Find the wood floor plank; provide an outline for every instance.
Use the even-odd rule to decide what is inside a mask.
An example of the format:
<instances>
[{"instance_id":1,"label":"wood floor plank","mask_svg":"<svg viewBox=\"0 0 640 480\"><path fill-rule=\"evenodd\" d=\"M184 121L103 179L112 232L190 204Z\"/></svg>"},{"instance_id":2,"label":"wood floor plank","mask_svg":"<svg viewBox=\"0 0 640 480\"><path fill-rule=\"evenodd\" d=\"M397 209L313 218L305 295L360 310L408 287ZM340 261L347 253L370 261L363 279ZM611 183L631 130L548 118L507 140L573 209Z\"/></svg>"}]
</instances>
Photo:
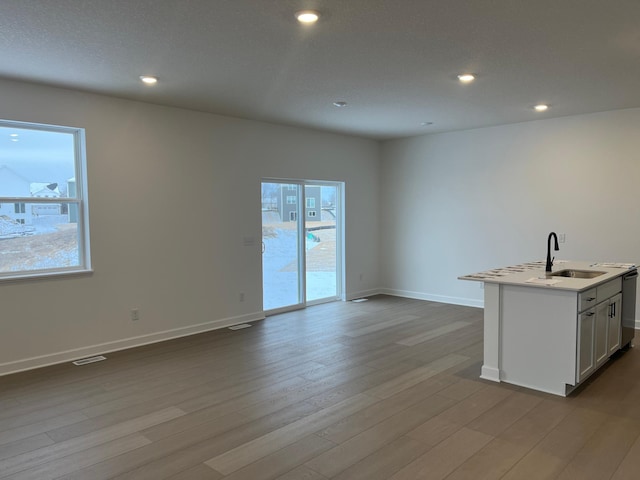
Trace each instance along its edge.
<instances>
[{"instance_id":1,"label":"wood floor plank","mask_svg":"<svg viewBox=\"0 0 640 480\"><path fill-rule=\"evenodd\" d=\"M535 446L533 450L539 450L547 454L570 461L583 447L591 438L607 418L607 415L596 411L581 408L577 408L568 415Z\"/></svg>"},{"instance_id":2,"label":"wood floor plank","mask_svg":"<svg viewBox=\"0 0 640 480\"><path fill-rule=\"evenodd\" d=\"M500 439L494 438L463 463L447 477L447 480L492 480L502 478L506 472L510 470L528 451L527 447L511 443Z\"/></svg>"},{"instance_id":3,"label":"wood floor plank","mask_svg":"<svg viewBox=\"0 0 640 480\"><path fill-rule=\"evenodd\" d=\"M312 469L327 477L332 478L362 459L381 449L388 443L392 442L428 419L436 415L452 405L456 401L445 397L435 397L426 399L384 420L361 433L320 455L305 464Z\"/></svg>"},{"instance_id":4,"label":"wood floor plank","mask_svg":"<svg viewBox=\"0 0 640 480\"><path fill-rule=\"evenodd\" d=\"M471 323L466 321L456 321L447 325L414 335L395 342L401 345L412 346L438 337L446 333L453 332L467 326L471 325Z\"/></svg>"},{"instance_id":5,"label":"wood floor plank","mask_svg":"<svg viewBox=\"0 0 640 480\"><path fill-rule=\"evenodd\" d=\"M429 450L431 447L421 442L416 441L406 436L402 436L377 451L353 464L348 468L332 478L335 480L386 480Z\"/></svg>"},{"instance_id":6,"label":"wood floor plank","mask_svg":"<svg viewBox=\"0 0 640 480\"><path fill-rule=\"evenodd\" d=\"M53 444L53 440L45 434L39 434L33 436L0 445L0 460L1 460L27 452L29 452Z\"/></svg>"},{"instance_id":7,"label":"wood floor plank","mask_svg":"<svg viewBox=\"0 0 640 480\"><path fill-rule=\"evenodd\" d=\"M531 448L537 444L575 409L571 404L543 398L541 402L498 435L502 439Z\"/></svg>"},{"instance_id":8,"label":"wood floor plank","mask_svg":"<svg viewBox=\"0 0 640 480\"><path fill-rule=\"evenodd\" d=\"M71 413L59 415L49 419L0 432L0 445L20 440L42 433L77 423L87 419L85 415L79 412L71 412Z\"/></svg>"},{"instance_id":9,"label":"wood floor plank","mask_svg":"<svg viewBox=\"0 0 640 480\"><path fill-rule=\"evenodd\" d=\"M633 379L640 378L640 348L618 354L567 399L479 379L483 356L482 309L380 295L361 303L334 302L273 316L241 331L223 329L109 354L107 361L78 367L66 364L0 377L0 479L113 480L223 480L230 479L319 480L370 480L418 478L477 479L637 479L640 467L640 384Z\"/></svg>"},{"instance_id":10,"label":"wood floor plank","mask_svg":"<svg viewBox=\"0 0 640 480\"><path fill-rule=\"evenodd\" d=\"M236 415L237 420L225 416L223 422L215 420L155 441L151 444L130 453L126 453L114 459L107 460L67 476L64 480L104 480L108 479L129 480L159 480L164 479L202 463L213 455L220 454L305 417L317 411L317 408L303 402L280 411L260 418L253 421Z\"/></svg>"},{"instance_id":11,"label":"wood floor plank","mask_svg":"<svg viewBox=\"0 0 640 480\"><path fill-rule=\"evenodd\" d=\"M491 408L480 415L469 423L467 427L493 436L497 436L525 415L542 402L540 397L521 392L514 392Z\"/></svg>"},{"instance_id":12,"label":"wood floor plank","mask_svg":"<svg viewBox=\"0 0 640 480\"><path fill-rule=\"evenodd\" d=\"M611 477L612 480L634 480L638 478L640 470L640 438L636 438L633 444L629 449Z\"/></svg>"},{"instance_id":13,"label":"wood floor plank","mask_svg":"<svg viewBox=\"0 0 640 480\"><path fill-rule=\"evenodd\" d=\"M190 388L167 395L163 395L150 402L139 403L127 406L119 410L112 411L96 417L87 418L84 420L80 421L46 431L49 436L57 442L59 442L83 435L149 414L165 408L177 407L179 403L194 396L205 395L211 391L208 387L204 388L195 387L197 388Z\"/></svg>"},{"instance_id":14,"label":"wood floor plank","mask_svg":"<svg viewBox=\"0 0 640 480\"><path fill-rule=\"evenodd\" d=\"M169 420L185 414L175 407L162 410L155 413L90 433L86 435L17 455L0 461L0 472L6 476L24 470L52 461L59 457L64 457L98 445L105 444L115 439L122 438L137 432L149 426Z\"/></svg>"},{"instance_id":15,"label":"wood floor plank","mask_svg":"<svg viewBox=\"0 0 640 480\"><path fill-rule=\"evenodd\" d=\"M275 480L327 480L325 477L318 473L311 470L307 466L302 465L290 471L283 475L276 478Z\"/></svg>"},{"instance_id":16,"label":"wood floor plank","mask_svg":"<svg viewBox=\"0 0 640 480\"><path fill-rule=\"evenodd\" d=\"M50 461L45 464L41 464L21 471L11 476L11 480L53 480L70 473L112 457L116 457L124 453L133 451L152 442L140 434L133 434L111 441L105 442L97 446L84 449L78 452L72 453Z\"/></svg>"},{"instance_id":17,"label":"wood floor plank","mask_svg":"<svg viewBox=\"0 0 640 480\"><path fill-rule=\"evenodd\" d=\"M507 472L503 476L501 480L549 480L556 479L568 463L567 459L557 457L546 453L540 450L531 450Z\"/></svg>"},{"instance_id":18,"label":"wood floor plank","mask_svg":"<svg viewBox=\"0 0 640 480\"><path fill-rule=\"evenodd\" d=\"M215 457L205 462L210 467L226 475L232 473L248 464L287 446L305 436L322 429L340 419L350 415L376 402L375 398L363 394L359 394L346 400L279 429Z\"/></svg>"},{"instance_id":19,"label":"wood floor plank","mask_svg":"<svg viewBox=\"0 0 640 480\"><path fill-rule=\"evenodd\" d=\"M302 465L305 461L322 453L335 446L335 444L327 440L312 434L302 438L294 443L260 459L236 471L230 475L224 476L225 480L271 480Z\"/></svg>"},{"instance_id":20,"label":"wood floor plank","mask_svg":"<svg viewBox=\"0 0 640 480\"><path fill-rule=\"evenodd\" d=\"M223 478L223 475L222 475L203 464L200 464L195 466L174 475L167 478L170 480L219 480Z\"/></svg>"},{"instance_id":21,"label":"wood floor plank","mask_svg":"<svg viewBox=\"0 0 640 480\"><path fill-rule=\"evenodd\" d=\"M415 385L446 370L447 369L468 359L469 358L454 354L450 354L440 359L435 361L423 367L417 368L407 373L376 387L369 390L366 394L381 398L387 398L391 396Z\"/></svg>"},{"instance_id":22,"label":"wood floor plank","mask_svg":"<svg viewBox=\"0 0 640 480\"><path fill-rule=\"evenodd\" d=\"M382 321L349 331L347 334L349 336L355 337L364 335L382 330L389 328L395 328L404 323L414 321L420 317L413 315L408 315L404 316L394 316L393 318Z\"/></svg>"},{"instance_id":23,"label":"wood floor plank","mask_svg":"<svg viewBox=\"0 0 640 480\"><path fill-rule=\"evenodd\" d=\"M336 443L342 443L373 426L390 417L445 389L457 380L451 377L442 377L436 376L428 379L416 385L397 394L380 401L323 429L317 434ZM435 403L439 403L436 398Z\"/></svg>"},{"instance_id":24,"label":"wood floor plank","mask_svg":"<svg viewBox=\"0 0 640 480\"><path fill-rule=\"evenodd\" d=\"M445 478L469 458L493 439L490 435L463 428L400 470L390 478L394 480L406 480L425 479L440 480Z\"/></svg>"},{"instance_id":25,"label":"wood floor plank","mask_svg":"<svg viewBox=\"0 0 640 480\"><path fill-rule=\"evenodd\" d=\"M585 480L597 480L609 478L613 475L633 444L640 437L640 422L616 417L609 417L599 428L580 451L574 456L565 469L559 476L557 480L567 480L578 478ZM640 472L635 473L640 477Z\"/></svg>"}]
</instances>

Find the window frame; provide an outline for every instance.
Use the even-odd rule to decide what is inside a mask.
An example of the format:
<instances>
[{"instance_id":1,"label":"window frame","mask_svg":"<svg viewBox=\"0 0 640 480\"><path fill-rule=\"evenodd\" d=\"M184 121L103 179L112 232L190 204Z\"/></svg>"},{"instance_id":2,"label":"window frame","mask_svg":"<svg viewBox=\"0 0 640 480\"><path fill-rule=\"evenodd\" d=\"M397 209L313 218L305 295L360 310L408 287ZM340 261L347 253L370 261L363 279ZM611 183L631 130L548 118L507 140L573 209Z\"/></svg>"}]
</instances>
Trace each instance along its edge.
<instances>
[{"instance_id":1,"label":"window frame","mask_svg":"<svg viewBox=\"0 0 640 480\"><path fill-rule=\"evenodd\" d=\"M66 267L56 267L41 269L0 272L0 282L13 281L22 279L39 278L63 275L74 275L93 272L91 264L90 247L88 198L87 193L86 145L84 128L28 122L0 119L0 127L73 134L75 197L16 197L2 196L0 190L0 203L14 204L19 203L24 204L26 209L26 204L59 204L76 205L77 211L77 221L78 265Z\"/></svg>"}]
</instances>

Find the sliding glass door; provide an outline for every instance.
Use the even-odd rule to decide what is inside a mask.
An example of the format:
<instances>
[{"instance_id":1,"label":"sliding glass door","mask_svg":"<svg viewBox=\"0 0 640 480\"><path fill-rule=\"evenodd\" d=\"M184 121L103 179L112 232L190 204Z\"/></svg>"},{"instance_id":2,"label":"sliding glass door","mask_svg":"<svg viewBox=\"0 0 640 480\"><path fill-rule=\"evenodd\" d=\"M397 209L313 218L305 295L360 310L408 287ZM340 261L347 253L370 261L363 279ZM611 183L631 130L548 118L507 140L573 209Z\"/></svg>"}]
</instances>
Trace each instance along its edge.
<instances>
[{"instance_id":1,"label":"sliding glass door","mask_svg":"<svg viewBox=\"0 0 640 480\"><path fill-rule=\"evenodd\" d=\"M300 214L301 185L292 183L268 182L262 182L262 239L263 253L262 257L263 269L263 307L264 311L300 306L304 303L302 284L300 272L301 262L300 232L302 223L298 221Z\"/></svg>"},{"instance_id":2,"label":"sliding glass door","mask_svg":"<svg viewBox=\"0 0 640 480\"><path fill-rule=\"evenodd\" d=\"M274 313L302 307L309 304L340 299L342 271L341 237L341 206L342 184L334 183L290 180L284 181L269 180L262 182L261 189L262 203L263 261L263 309Z\"/></svg>"},{"instance_id":3,"label":"sliding glass door","mask_svg":"<svg viewBox=\"0 0 640 480\"><path fill-rule=\"evenodd\" d=\"M306 301L309 303L328 298L335 298L339 295L338 240L337 233L338 221L338 186L325 184L306 184L305 189L305 241Z\"/></svg>"}]
</instances>

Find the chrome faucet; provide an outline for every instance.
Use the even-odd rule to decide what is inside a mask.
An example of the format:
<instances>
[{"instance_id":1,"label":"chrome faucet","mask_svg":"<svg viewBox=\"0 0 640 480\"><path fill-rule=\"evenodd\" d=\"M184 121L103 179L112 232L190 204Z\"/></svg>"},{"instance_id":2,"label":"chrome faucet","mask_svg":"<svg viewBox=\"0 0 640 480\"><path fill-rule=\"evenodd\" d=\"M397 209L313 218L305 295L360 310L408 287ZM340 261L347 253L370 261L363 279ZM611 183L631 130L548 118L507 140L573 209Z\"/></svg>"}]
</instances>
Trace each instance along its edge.
<instances>
[{"instance_id":1,"label":"chrome faucet","mask_svg":"<svg viewBox=\"0 0 640 480\"><path fill-rule=\"evenodd\" d=\"M548 237L548 245L545 272L552 272L553 261L555 257L551 258L551 242L552 236L555 241L554 250L559 252L558 240L557 236L555 232L551 232Z\"/></svg>"}]
</instances>

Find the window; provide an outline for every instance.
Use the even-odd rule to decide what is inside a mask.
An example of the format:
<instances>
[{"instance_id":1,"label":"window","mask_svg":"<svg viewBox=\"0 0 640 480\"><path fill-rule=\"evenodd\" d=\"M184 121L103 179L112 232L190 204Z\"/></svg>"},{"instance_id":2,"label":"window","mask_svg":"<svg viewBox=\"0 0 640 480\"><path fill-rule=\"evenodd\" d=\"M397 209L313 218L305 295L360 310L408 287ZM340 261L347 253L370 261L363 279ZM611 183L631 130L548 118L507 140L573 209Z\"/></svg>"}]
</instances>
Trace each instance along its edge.
<instances>
[{"instance_id":1,"label":"window","mask_svg":"<svg viewBox=\"0 0 640 480\"><path fill-rule=\"evenodd\" d=\"M0 120L0 207L5 212L0 218L0 239L4 251L0 258L0 279L76 272L90 270L84 147L84 129Z\"/></svg>"},{"instance_id":2,"label":"window","mask_svg":"<svg viewBox=\"0 0 640 480\"><path fill-rule=\"evenodd\" d=\"M310 217L316 217L316 212L315 210L311 210L307 212L307 216Z\"/></svg>"},{"instance_id":3,"label":"window","mask_svg":"<svg viewBox=\"0 0 640 480\"><path fill-rule=\"evenodd\" d=\"M306 198L306 208L315 208L315 198L311 197L307 197L309 198Z\"/></svg>"},{"instance_id":4,"label":"window","mask_svg":"<svg viewBox=\"0 0 640 480\"><path fill-rule=\"evenodd\" d=\"M286 201L287 199L287 204L295 204L297 203L296 198L296 196L287 196Z\"/></svg>"}]
</instances>

